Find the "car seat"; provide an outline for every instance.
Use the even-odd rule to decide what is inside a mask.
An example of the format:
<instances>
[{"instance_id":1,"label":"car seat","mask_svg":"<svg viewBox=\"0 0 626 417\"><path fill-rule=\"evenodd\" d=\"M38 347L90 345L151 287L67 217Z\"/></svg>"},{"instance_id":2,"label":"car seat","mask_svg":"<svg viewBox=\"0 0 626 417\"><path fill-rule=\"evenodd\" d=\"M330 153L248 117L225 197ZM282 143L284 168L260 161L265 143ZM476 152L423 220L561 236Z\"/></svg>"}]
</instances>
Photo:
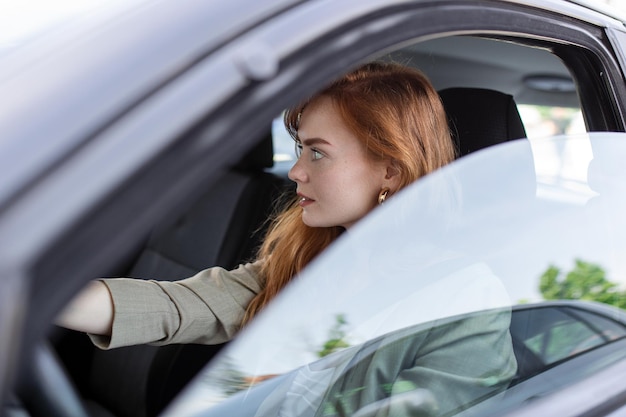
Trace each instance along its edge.
<instances>
[{"instance_id":1,"label":"car seat","mask_svg":"<svg viewBox=\"0 0 626 417\"><path fill-rule=\"evenodd\" d=\"M218 181L202 194L195 204L171 222L167 221L156 227L126 276L162 280L174 280L188 277L207 267L218 265L229 269L252 258L264 233L265 223L279 197L286 189L287 180L265 171L273 162L272 134L266 137L234 167L223 174ZM83 371L80 385L89 414L95 416L144 417L157 415L181 389L222 346L172 345L160 347L142 345L102 351L87 343L91 356L88 369Z\"/></svg>"},{"instance_id":2,"label":"car seat","mask_svg":"<svg viewBox=\"0 0 626 417\"><path fill-rule=\"evenodd\" d=\"M526 137L526 133L513 96L494 90L477 88L453 87L439 91L448 119L450 128L457 147L458 156L461 157L489 146L496 145L507 141Z\"/></svg>"},{"instance_id":3,"label":"car seat","mask_svg":"<svg viewBox=\"0 0 626 417\"><path fill-rule=\"evenodd\" d=\"M460 158L488 147L519 139L526 138L526 132L514 99L511 95L490 89L455 87L438 91L447 114L450 130L457 149L457 157ZM492 189L498 189L502 192L501 181L507 181L507 192L511 202L522 200L528 202L533 199L536 193L536 182L535 169L529 140L524 140L524 149L520 149L523 154L507 154L508 162L500 164L504 167L503 172L488 172L484 169L478 170L484 175L471 178L464 178L461 183L463 190L472 190L474 200L479 202L478 208L485 207L485 202L491 200L500 204L507 200L503 194L493 194ZM470 208L470 199L465 199L466 210ZM477 165L483 164L475 158ZM476 195L476 190L480 190L480 196Z\"/></svg>"}]
</instances>

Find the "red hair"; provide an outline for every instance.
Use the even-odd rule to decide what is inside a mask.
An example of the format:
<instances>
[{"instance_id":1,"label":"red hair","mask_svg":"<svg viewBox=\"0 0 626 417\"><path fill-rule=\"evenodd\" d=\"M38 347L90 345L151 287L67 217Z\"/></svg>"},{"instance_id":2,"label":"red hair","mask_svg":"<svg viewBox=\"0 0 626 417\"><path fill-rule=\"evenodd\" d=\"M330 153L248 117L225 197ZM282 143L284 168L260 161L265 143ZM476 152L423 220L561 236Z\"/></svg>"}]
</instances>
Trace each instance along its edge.
<instances>
[{"instance_id":1,"label":"red hair","mask_svg":"<svg viewBox=\"0 0 626 417\"><path fill-rule=\"evenodd\" d=\"M448 126L445 112L438 94L425 76L419 71L396 64L376 62L364 65L339 79L307 101L287 110L284 117L286 128L294 139L298 142L299 119L307 104L321 96L331 97L342 119L362 142L372 160L390 159L399 172L401 188L452 161L456 155ZM296 275L343 232L342 227L315 228L305 225L301 218L302 210L295 199L287 208L275 217L258 254L258 259L264 259L260 273L264 285L260 293L255 296L247 308L244 324L256 314Z\"/></svg>"}]
</instances>

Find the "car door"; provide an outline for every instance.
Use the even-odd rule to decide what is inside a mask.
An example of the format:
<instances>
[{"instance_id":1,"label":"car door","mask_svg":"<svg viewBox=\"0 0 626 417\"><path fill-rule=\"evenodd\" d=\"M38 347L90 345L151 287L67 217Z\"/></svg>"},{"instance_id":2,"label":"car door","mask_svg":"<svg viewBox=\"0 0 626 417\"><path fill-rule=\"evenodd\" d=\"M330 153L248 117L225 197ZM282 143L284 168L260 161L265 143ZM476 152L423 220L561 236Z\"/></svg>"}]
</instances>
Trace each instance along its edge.
<instances>
[{"instance_id":1,"label":"car door","mask_svg":"<svg viewBox=\"0 0 626 417\"><path fill-rule=\"evenodd\" d=\"M566 63L578 85L582 108L589 130L624 130L622 103L626 95L617 56L605 35L608 26L615 35L621 32L618 22L595 12L557 2L529 4L455 1L436 3L345 0L300 2L233 2L226 5L164 2L133 5L132 12L84 22L82 27L50 38L7 60L2 75L4 113L0 121L2 166L8 167L0 202L2 305L0 370L3 378L3 393L8 389L7 380L29 357L29 349L44 338L52 317L89 277L105 275L137 246L155 222L191 201L199 184L210 182L222 168L252 146L276 114L362 61L410 42L455 34L480 35L548 49Z\"/></svg>"}]
</instances>

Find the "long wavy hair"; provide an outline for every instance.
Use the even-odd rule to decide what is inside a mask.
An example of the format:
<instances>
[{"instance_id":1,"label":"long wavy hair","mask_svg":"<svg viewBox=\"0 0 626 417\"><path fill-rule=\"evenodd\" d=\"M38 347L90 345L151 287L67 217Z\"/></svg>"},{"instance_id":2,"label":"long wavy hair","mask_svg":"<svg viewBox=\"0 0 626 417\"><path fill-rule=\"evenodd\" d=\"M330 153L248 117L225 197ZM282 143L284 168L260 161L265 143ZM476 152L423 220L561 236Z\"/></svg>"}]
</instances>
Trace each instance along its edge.
<instances>
[{"instance_id":1,"label":"long wavy hair","mask_svg":"<svg viewBox=\"0 0 626 417\"><path fill-rule=\"evenodd\" d=\"M331 97L342 120L362 142L373 161L388 158L393 161L400 174L400 189L421 177L451 162L456 156L441 98L422 72L397 64L376 62L366 64L347 74L308 100L286 111L284 118L285 126L294 140L298 142L298 130L300 118L307 105L321 96ZM256 314L295 276L343 232L342 227L308 227L302 220L302 209L295 198L286 208L273 218L264 241L257 254L258 258L263 260L260 272L263 288L253 299L247 308L243 323L247 323Z\"/></svg>"}]
</instances>

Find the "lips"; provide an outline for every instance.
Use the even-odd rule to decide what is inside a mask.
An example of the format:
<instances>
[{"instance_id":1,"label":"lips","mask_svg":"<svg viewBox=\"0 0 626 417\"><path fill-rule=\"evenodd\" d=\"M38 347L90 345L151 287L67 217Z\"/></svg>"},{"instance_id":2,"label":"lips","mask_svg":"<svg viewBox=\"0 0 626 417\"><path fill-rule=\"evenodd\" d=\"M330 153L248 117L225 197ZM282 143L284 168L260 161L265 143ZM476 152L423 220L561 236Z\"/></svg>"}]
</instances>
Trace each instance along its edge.
<instances>
[{"instance_id":1,"label":"lips","mask_svg":"<svg viewBox=\"0 0 626 417\"><path fill-rule=\"evenodd\" d=\"M297 193L299 200L298 202L301 207L304 207L316 201L300 193Z\"/></svg>"}]
</instances>

